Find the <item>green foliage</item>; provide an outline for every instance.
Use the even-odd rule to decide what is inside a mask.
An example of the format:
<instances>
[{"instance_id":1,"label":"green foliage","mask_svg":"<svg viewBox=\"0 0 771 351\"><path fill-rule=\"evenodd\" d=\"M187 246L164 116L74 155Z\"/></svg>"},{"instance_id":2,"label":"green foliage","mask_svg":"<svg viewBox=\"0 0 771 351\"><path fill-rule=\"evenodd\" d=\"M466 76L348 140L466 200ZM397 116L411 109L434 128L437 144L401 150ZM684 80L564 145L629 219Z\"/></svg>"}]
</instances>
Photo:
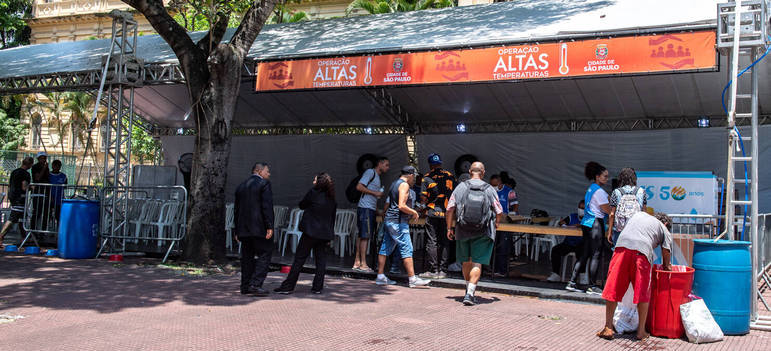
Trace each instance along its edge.
<instances>
[{"instance_id":1,"label":"green foliage","mask_svg":"<svg viewBox=\"0 0 771 351\"><path fill-rule=\"evenodd\" d=\"M353 0L346 10L346 13L349 17L355 10L362 10L369 14L381 14L399 12L405 12L450 7L454 7L455 3L451 0Z\"/></svg>"},{"instance_id":2,"label":"green foliage","mask_svg":"<svg viewBox=\"0 0 771 351\"><path fill-rule=\"evenodd\" d=\"M143 129L134 125L132 131L132 145L131 149L132 157L138 162L143 164L149 162L157 165L160 161L160 153L161 145L160 141L154 138Z\"/></svg>"},{"instance_id":3,"label":"green foliage","mask_svg":"<svg viewBox=\"0 0 771 351\"><path fill-rule=\"evenodd\" d=\"M21 106L23 100L21 96L5 96L0 99L0 150L17 150L19 147L24 146L27 134L27 126L21 123Z\"/></svg>"},{"instance_id":4,"label":"green foliage","mask_svg":"<svg viewBox=\"0 0 771 351\"><path fill-rule=\"evenodd\" d=\"M71 113L68 123L68 126L72 134L73 138L77 138L84 147L87 145L88 132L87 131L94 106L95 98L90 94L83 92L70 92L64 94L64 108L70 111ZM74 143L71 143L72 150L74 153Z\"/></svg>"},{"instance_id":5,"label":"green foliage","mask_svg":"<svg viewBox=\"0 0 771 351\"><path fill-rule=\"evenodd\" d=\"M64 141L65 137L68 133L69 125L69 121L65 120L63 113L65 109L65 102L64 98L66 93L56 92L51 92L42 94L47 98L47 101L36 101L36 104L46 109L51 113L47 117L48 128L55 128L58 138L57 142L53 143L53 139L49 133L49 135L54 146L59 144L62 155L64 152Z\"/></svg>"},{"instance_id":6,"label":"green foliage","mask_svg":"<svg viewBox=\"0 0 771 351\"><path fill-rule=\"evenodd\" d=\"M29 44L29 40L31 32L24 19L31 17L32 7L32 0L0 0L0 49L2 49Z\"/></svg>"},{"instance_id":7,"label":"green foliage","mask_svg":"<svg viewBox=\"0 0 771 351\"><path fill-rule=\"evenodd\" d=\"M268 23L276 24L281 23L292 23L311 20L308 14L302 11L297 11L290 8L286 5L286 0L282 3L278 4L274 7L273 13L269 19ZM299 4L302 0L289 0L290 2Z\"/></svg>"},{"instance_id":8,"label":"green foliage","mask_svg":"<svg viewBox=\"0 0 771 351\"><path fill-rule=\"evenodd\" d=\"M240 24L242 15L248 8L252 1L246 0L173 0L168 3L169 12L173 14L173 18L188 31L201 31L210 29L215 23L218 14L229 16L228 27L232 28L236 27Z\"/></svg>"}]
</instances>

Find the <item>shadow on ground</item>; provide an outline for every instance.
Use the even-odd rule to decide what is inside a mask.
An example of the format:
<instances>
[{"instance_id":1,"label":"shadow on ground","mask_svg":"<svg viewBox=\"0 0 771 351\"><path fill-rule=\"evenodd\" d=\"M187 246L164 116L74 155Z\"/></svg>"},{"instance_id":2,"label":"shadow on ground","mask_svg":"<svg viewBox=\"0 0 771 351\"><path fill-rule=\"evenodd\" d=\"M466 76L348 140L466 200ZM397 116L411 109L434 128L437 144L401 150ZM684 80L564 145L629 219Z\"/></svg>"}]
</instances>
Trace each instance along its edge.
<instances>
[{"instance_id":1,"label":"shadow on ground","mask_svg":"<svg viewBox=\"0 0 771 351\"><path fill-rule=\"evenodd\" d=\"M184 276L168 270L150 266L133 266L130 260L117 267L105 260L68 260L0 253L0 310L23 307L41 307L68 310L91 310L103 313L110 313L132 308L149 308L176 301L192 305L213 306L234 306L265 302L282 297L272 294L268 297L259 298L247 295L241 295L238 288L240 275L213 275L202 277ZM342 303L374 302L381 296L392 294L388 289L383 289L370 282L355 282L327 279L325 293L312 297ZM271 290L279 285L285 275L274 272L269 275L264 287ZM304 296L304 286L298 283L297 296Z\"/></svg>"}]
</instances>

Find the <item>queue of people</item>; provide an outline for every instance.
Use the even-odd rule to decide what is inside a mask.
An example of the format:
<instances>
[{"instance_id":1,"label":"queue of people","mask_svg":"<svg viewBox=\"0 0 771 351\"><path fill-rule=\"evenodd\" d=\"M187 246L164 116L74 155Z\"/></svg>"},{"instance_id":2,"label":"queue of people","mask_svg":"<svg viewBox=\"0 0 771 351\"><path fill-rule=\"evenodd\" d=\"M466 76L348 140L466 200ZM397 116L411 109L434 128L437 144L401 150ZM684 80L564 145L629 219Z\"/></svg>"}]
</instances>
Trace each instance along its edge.
<instances>
[{"instance_id":1,"label":"queue of people","mask_svg":"<svg viewBox=\"0 0 771 351\"><path fill-rule=\"evenodd\" d=\"M53 161L49 170L48 155L45 151L36 154L37 163L33 157L25 157L22 161L20 167L11 172L9 179L9 188L7 194L10 205L10 212L8 217L0 230L0 249L3 248L3 239L16 223L22 238L27 236L22 223L24 216L27 192L30 184L41 184L64 185L68 184L67 174L61 172L62 162L58 159ZM35 228L47 230L51 217L58 220L64 194L62 186L53 186L49 188L38 186L30 190L36 195L31 201L30 224Z\"/></svg>"}]
</instances>

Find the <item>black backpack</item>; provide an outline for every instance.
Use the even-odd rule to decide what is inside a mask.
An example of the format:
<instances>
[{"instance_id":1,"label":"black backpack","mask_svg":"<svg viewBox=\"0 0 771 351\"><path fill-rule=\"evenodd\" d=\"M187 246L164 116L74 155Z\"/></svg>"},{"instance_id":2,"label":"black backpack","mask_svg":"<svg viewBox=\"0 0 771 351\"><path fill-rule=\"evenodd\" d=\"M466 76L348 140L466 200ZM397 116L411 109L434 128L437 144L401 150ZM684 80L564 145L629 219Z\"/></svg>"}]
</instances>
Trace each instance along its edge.
<instances>
[{"instance_id":1,"label":"black backpack","mask_svg":"<svg viewBox=\"0 0 771 351\"><path fill-rule=\"evenodd\" d=\"M472 185L470 181L465 181L468 189L465 195L461 201L461 207L459 207L458 220L458 225L462 227L464 231L485 231L494 215L492 204L486 191L491 186L486 183L478 185Z\"/></svg>"},{"instance_id":2,"label":"black backpack","mask_svg":"<svg viewBox=\"0 0 771 351\"><path fill-rule=\"evenodd\" d=\"M363 194L359 191L356 188L363 175L363 173L350 180L351 181L346 188L345 193L346 197L350 203L358 203ZM365 186L366 187L373 181L375 176L373 176Z\"/></svg>"}]
</instances>

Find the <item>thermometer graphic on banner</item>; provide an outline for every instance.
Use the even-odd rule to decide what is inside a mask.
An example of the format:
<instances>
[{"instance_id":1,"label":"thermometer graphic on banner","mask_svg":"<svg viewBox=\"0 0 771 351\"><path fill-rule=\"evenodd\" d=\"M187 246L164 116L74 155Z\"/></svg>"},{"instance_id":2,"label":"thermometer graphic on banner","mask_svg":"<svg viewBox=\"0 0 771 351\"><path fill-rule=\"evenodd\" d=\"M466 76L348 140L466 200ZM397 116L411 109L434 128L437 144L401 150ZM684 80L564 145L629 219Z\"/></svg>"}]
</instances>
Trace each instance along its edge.
<instances>
[{"instance_id":1,"label":"thermometer graphic on banner","mask_svg":"<svg viewBox=\"0 0 771 351\"><path fill-rule=\"evenodd\" d=\"M567 64L567 43L563 43L562 45L561 43L560 54L560 64L559 71L562 75L566 75L569 71L569 68Z\"/></svg>"},{"instance_id":2,"label":"thermometer graphic on banner","mask_svg":"<svg viewBox=\"0 0 771 351\"><path fill-rule=\"evenodd\" d=\"M367 60L365 71L364 84L368 85L372 83L373 79L372 78L372 57L368 57Z\"/></svg>"}]
</instances>

